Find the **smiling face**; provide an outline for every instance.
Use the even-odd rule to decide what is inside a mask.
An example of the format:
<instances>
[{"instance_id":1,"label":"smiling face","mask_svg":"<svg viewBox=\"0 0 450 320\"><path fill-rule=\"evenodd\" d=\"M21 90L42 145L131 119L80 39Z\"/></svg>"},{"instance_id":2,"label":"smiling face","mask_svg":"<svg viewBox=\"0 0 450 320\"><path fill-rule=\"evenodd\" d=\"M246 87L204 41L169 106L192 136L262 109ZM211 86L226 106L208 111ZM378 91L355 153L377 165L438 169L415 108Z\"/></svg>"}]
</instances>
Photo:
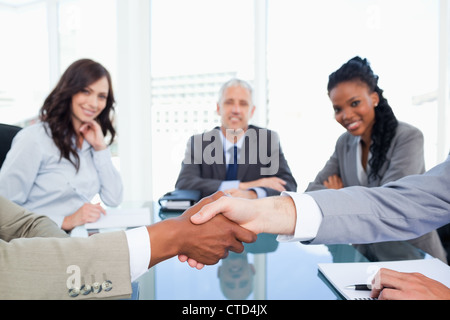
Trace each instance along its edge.
<instances>
[{"instance_id":1,"label":"smiling face","mask_svg":"<svg viewBox=\"0 0 450 320\"><path fill-rule=\"evenodd\" d=\"M247 130L249 122L254 113L255 108L252 104L251 94L248 89L238 86L233 86L228 88L227 88L221 100L217 106L217 112L221 117L221 121L223 129L240 129Z\"/></svg>"},{"instance_id":2,"label":"smiling face","mask_svg":"<svg viewBox=\"0 0 450 320\"><path fill-rule=\"evenodd\" d=\"M89 122L97 118L98 116L104 109L106 107L109 89L109 83L106 77L102 77L102 78L93 83L74 95L73 94L71 107L72 109L72 121L76 132L78 132L78 128L84 123Z\"/></svg>"},{"instance_id":3,"label":"smiling face","mask_svg":"<svg viewBox=\"0 0 450 320\"><path fill-rule=\"evenodd\" d=\"M365 83L358 81L346 81L338 84L328 93L335 112L335 119L350 133L355 136L360 136L365 141L370 141L372 129L375 122L375 108L379 102L379 95L375 92L370 92L369 88Z\"/></svg>"}]
</instances>

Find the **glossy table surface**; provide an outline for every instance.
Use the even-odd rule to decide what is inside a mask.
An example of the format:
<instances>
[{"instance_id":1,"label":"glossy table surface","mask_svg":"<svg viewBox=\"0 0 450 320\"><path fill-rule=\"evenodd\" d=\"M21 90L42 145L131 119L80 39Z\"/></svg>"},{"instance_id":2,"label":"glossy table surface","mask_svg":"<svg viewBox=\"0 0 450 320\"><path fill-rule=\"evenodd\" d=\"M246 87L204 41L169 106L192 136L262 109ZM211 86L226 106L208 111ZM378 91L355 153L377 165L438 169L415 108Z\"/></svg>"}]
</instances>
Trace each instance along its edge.
<instances>
[{"instance_id":1,"label":"glossy table surface","mask_svg":"<svg viewBox=\"0 0 450 320\"><path fill-rule=\"evenodd\" d=\"M257 241L251 244L245 244L245 250L242 254L231 253L227 258L212 266L207 266L201 270L192 269L186 263L182 263L175 257L165 261L152 268L138 280L139 286L139 299L148 300L221 300L226 299L239 300L243 299L254 300L335 300L341 298L318 271L318 263L356 262L426 258L425 254L405 242L385 243L374 247L364 246L358 250L353 245L306 245L296 242L288 243L276 241L276 235L260 234ZM152 224L168 217L159 215L159 208L156 203L151 206ZM363 250L370 255L370 260L359 252Z\"/></svg>"},{"instance_id":2,"label":"glossy table surface","mask_svg":"<svg viewBox=\"0 0 450 320\"><path fill-rule=\"evenodd\" d=\"M407 242L390 242L366 245L307 245L297 242L277 242L276 235L266 234L259 234L256 242L244 245L245 251L239 254L231 252L227 258L212 266L206 266L201 270L193 269L186 263L182 263L175 257L160 263L152 268L133 283L133 299L150 300L289 300L334 300L342 298L318 270L318 263L365 262L429 258L430 256L424 253ZM157 202L134 202L120 205L120 209L146 208L150 217L151 224L176 216L182 213L171 214L161 213ZM92 233L113 231L117 230L84 230L85 236Z\"/></svg>"}]
</instances>

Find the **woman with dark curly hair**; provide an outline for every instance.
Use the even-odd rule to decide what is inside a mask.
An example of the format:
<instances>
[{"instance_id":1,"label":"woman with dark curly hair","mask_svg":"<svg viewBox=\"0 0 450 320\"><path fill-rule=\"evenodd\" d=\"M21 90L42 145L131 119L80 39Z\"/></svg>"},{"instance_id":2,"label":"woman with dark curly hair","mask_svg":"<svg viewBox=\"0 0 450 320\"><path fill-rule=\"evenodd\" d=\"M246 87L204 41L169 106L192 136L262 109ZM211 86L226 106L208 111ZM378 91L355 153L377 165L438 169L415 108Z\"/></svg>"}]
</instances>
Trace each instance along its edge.
<instances>
[{"instance_id":1,"label":"woman with dark curly hair","mask_svg":"<svg viewBox=\"0 0 450 320\"><path fill-rule=\"evenodd\" d=\"M338 138L334 153L312 183L310 183L306 191L311 191L329 188L337 189L353 186L377 187L408 175L425 173L425 169L423 147L424 141L422 133L416 128L406 123L397 120L391 108L383 94L383 90L378 87L378 76L374 74L368 61L359 57L354 57L329 76L328 94L333 105L336 121L342 125L347 131ZM406 243L402 242L355 245L367 258L374 260L385 260L414 258L414 251L409 250L410 244L446 262L446 255L436 230Z\"/></svg>"},{"instance_id":2,"label":"woman with dark curly hair","mask_svg":"<svg viewBox=\"0 0 450 320\"><path fill-rule=\"evenodd\" d=\"M120 204L123 194L121 177L113 165L109 148L116 136L111 119L114 111L114 96L109 72L100 64L87 58L75 62L67 69L54 89L46 99L40 111L40 122L23 129L16 135L0 172L0 195L36 213L49 216L63 229L68 231L79 225L97 221L105 211L99 204L92 204L91 201L97 193L107 206L116 206ZM104 140L109 135L109 144Z\"/></svg>"}]
</instances>

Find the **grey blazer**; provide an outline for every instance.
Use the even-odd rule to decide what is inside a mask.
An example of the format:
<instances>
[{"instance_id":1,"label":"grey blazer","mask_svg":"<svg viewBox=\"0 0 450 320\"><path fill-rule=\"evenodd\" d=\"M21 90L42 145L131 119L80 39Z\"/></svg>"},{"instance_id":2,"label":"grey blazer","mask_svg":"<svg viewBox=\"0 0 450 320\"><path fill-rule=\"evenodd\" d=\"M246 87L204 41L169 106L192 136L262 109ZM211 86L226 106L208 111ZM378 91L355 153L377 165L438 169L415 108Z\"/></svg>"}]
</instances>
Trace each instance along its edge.
<instances>
[{"instance_id":1,"label":"grey blazer","mask_svg":"<svg viewBox=\"0 0 450 320\"><path fill-rule=\"evenodd\" d=\"M0 196L0 300L7 299L73 299L120 298L129 297L132 291L131 284L128 247L125 232L118 232L98 234L87 238L71 238L46 216L38 216ZM80 279L80 284L93 284L97 282L102 283L106 280L111 281L112 289L84 295L80 293L74 297L69 296L70 281L76 277Z\"/></svg>"},{"instance_id":2,"label":"grey blazer","mask_svg":"<svg viewBox=\"0 0 450 320\"><path fill-rule=\"evenodd\" d=\"M379 172L380 178L370 181L367 187L377 187L389 182L397 180L411 174L420 174L425 172L424 149L424 139L420 130L406 123L400 122L390 147L386 155L386 160ZM336 144L335 151L322 170L319 172L314 181L309 184L306 191L312 191L324 189L323 181L327 180L330 175L339 175L343 181L344 187L362 185L357 176L357 165L356 161L360 161L357 157L357 150L359 139L347 132L340 136Z\"/></svg>"},{"instance_id":3,"label":"grey blazer","mask_svg":"<svg viewBox=\"0 0 450 320\"><path fill-rule=\"evenodd\" d=\"M423 149L424 141L421 131L407 123L399 122L397 130L390 147L387 153L385 162L379 171L379 178L372 180L367 184L362 184L359 180L357 174L357 158L358 138L346 132L337 140L335 151L324 167L319 173L314 181L310 183L306 191L311 191L325 189L323 182L330 176L336 174L340 176L345 187L355 186L378 187L392 181L414 174L421 174L425 172L424 153ZM381 244L380 243L367 245L355 245L363 254L374 259L391 259L397 257L408 258L408 254L414 254L406 250L403 244L397 243ZM418 238L409 240L410 244L446 262L446 254L438 235L436 231L434 230Z\"/></svg>"},{"instance_id":4,"label":"grey blazer","mask_svg":"<svg viewBox=\"0 0 450 320\"><path fill-rule=\"evenodd\" d=\"M212 131L191 137L188 141L184 159L182 165L175 187L178 189L200 190L203 197L210 195L217 191L224 180L226 176L226 168L225 157L221 140L215 140L220 132L220 128L216 127ZM282 151L279 141L278 135L273 131L250 125L248 132L252 131L256 133L256 141L246 143L244 148L240 151L240 158L238 166L238 174L237 179L243 182L253 181L267 176L263 175L261 169L269 169L274 163L267 163L261 155L261 146L265 146L270 153L266 154L269 158L273 155L279 155L276 159L278 168L275 173L271 175L281 178L287 182L285 188L289 191L296 191L297 185ZM204 157L205 151L210 152L212 143L216 143L219 147L214 150L220 154L213 153L216 159L213 163ZM264 188L269 196L279 195L281 193L271 188ZM263 133L267 138L260 138ZM198 150L194 149L200 147L202 151Z\"/></svg>"},{"instance_id":5,"label":"grey blazer","mask_svg":"<svg viewBox=\"0 0 450 320\"><path fill-rule=\"evenodd\" d=\"M316 238L310 243L363 243L383 241L404 240L414 238L436 229L450 222L450 156L446 161L421 175L412 175L387 184L381 187L371 188L351 187L338 190L324 190L307 193L318 203L323 215L323 219Z\"/></svg>"}]
</instances>

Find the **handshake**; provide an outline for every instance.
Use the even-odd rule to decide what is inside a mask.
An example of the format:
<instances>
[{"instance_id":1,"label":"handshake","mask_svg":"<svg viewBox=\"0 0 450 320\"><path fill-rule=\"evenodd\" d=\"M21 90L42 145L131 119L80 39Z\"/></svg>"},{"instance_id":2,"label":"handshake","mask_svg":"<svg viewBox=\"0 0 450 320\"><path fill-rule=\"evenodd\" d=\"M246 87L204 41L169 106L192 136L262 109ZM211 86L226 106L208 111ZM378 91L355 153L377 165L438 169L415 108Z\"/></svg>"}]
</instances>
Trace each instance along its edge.
<instances>
[{"instance_id":1,"label":"handshake","mask_svg":"<svg viewBox=\"0 0 450 320\"><path fill-rule=\"evenodd\" d=\"M216 264L219 260L227 257L229 251L240 253L244 250L243 242L250 243L256 241L258 233L267 233L285 235L294 235L297 217L295 205L291 197L287 196L270 197L252 200L228 196L222 192L218 192L213 195L205 198L195 205L184 212L180 217L166 220L148 227L150 236L151 250L151 258L150 267L161 261L178 255L179 260L183 262L188 261L190 266L200 269L205 265ZM450 290L447 286L421 274L413 273L404 273L386 269L380 269L375 278L377 285L372 289L371 296L380 299L450 299Z\"/></svg>"},{"instance_id":2,"label":"handshake","mask_svg":"<svg viewBox=\"0 0 450 320\"><path fill-rule=\"evenodd\" d=\"M176 218L168 219L147 227L150 236L151 250L151 259L149 268L162 261L176 255L183 262L188 261L190 266L200 269L205 265L211 265L228 256L229 250L240 254L244 249L243 242L248 243L255 242L259 233L288 234L294 233L296 215L293 200L289 197L276 197L272 199L266 198L255 200L231 197L222 192L218 192L205 198Z\"/></svg>"}]
</instances>

